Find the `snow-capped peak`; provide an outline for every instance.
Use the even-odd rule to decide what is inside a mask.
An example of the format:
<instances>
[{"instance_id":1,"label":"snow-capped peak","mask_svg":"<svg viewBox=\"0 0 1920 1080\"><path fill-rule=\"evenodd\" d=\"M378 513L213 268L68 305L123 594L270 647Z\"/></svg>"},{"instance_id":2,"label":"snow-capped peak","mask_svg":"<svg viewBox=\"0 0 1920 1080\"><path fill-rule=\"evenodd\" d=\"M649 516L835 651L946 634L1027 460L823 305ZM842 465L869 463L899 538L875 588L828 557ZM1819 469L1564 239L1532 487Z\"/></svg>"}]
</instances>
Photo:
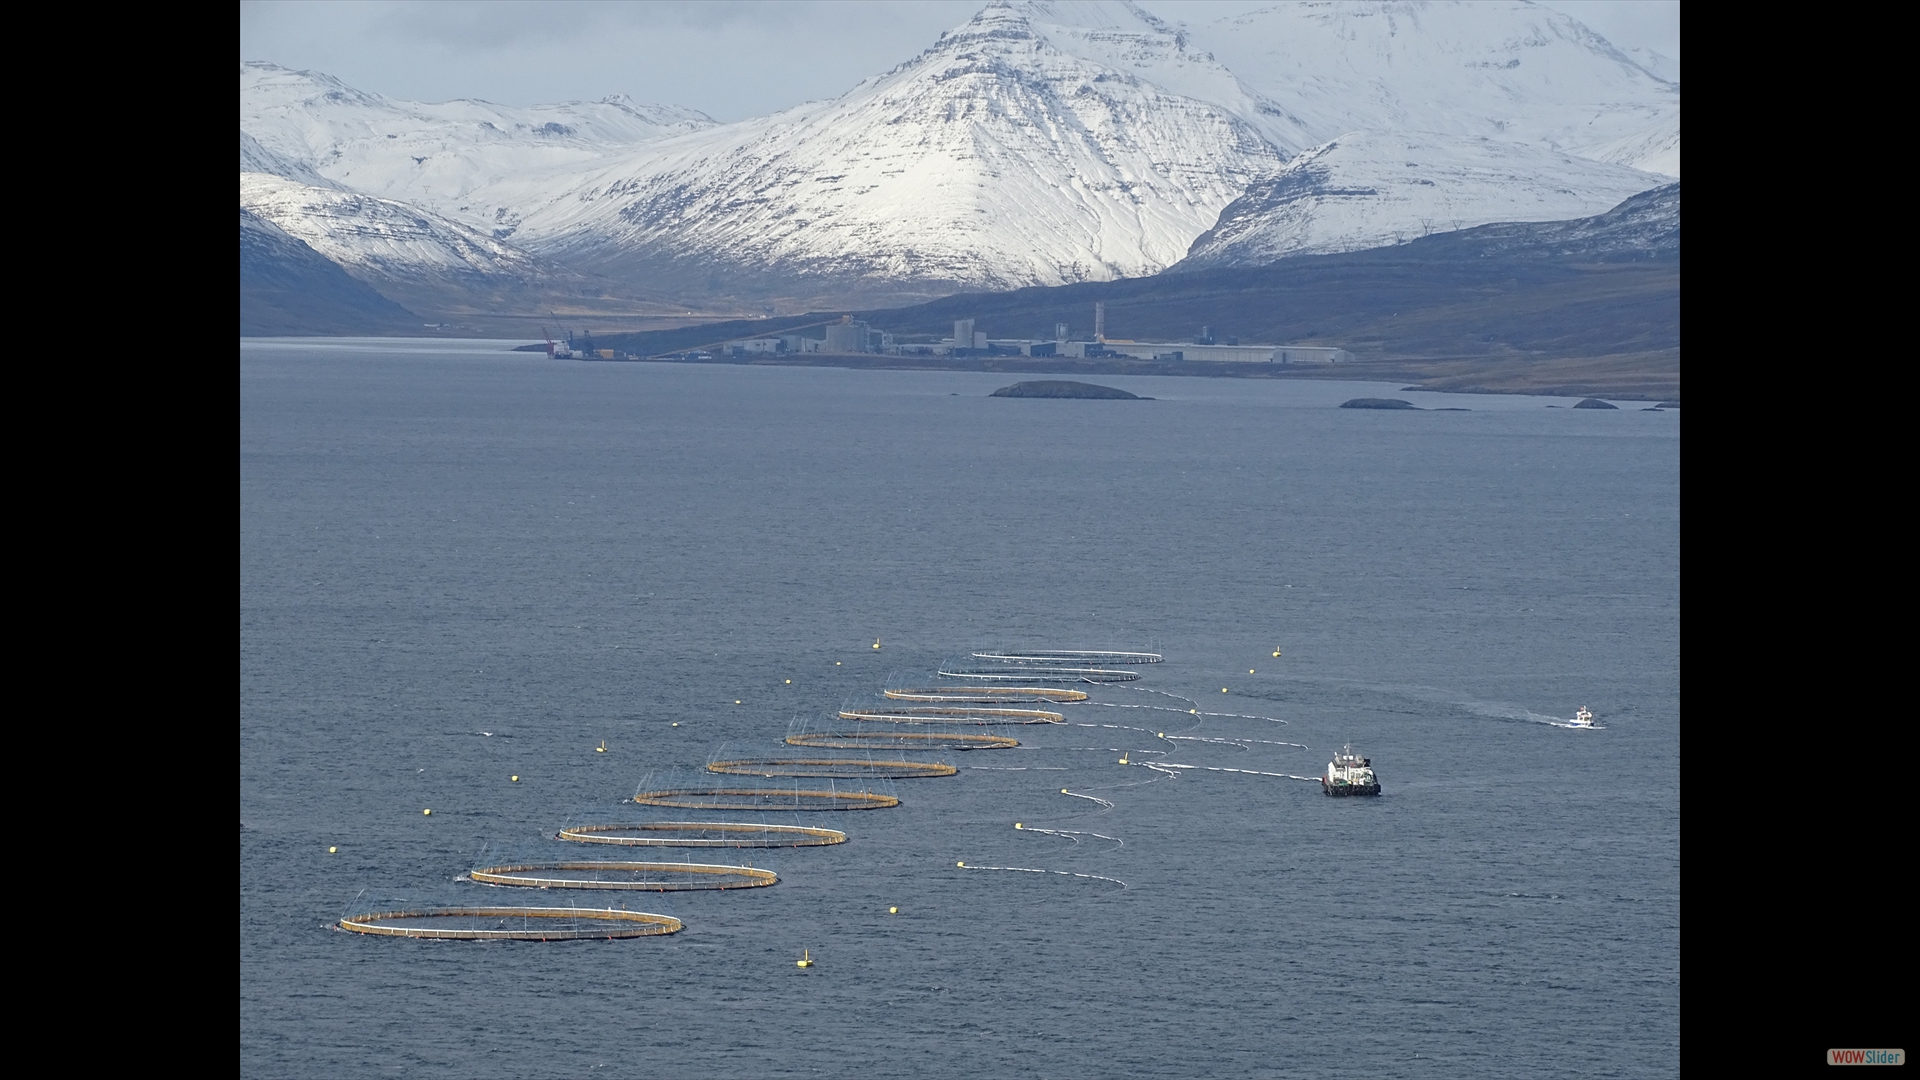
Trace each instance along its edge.
<instances>
[{"instance_id":1,"label":"snow-capped peak","mask_svg":"<svg viewBox=\"0 0 1920 1080\"><path fill-rule=\"evenodd\" d=\"M518 239L540 250L565 249L616 267L666 260L724 261L789 276L834 276L919 286L1015 287L1152 273L1172 263L1252 178L1278 168L1282 156L1230 109L1167 89L1168 73L1232 86L1232 74L1180 47L1173 34L1124 3L1076 7L1102 24L1091 29L1038 20L1059 16L1059 4L992 4L914 59L836 99L647 146L527 216Z\"/></svg>"}]
</instances>

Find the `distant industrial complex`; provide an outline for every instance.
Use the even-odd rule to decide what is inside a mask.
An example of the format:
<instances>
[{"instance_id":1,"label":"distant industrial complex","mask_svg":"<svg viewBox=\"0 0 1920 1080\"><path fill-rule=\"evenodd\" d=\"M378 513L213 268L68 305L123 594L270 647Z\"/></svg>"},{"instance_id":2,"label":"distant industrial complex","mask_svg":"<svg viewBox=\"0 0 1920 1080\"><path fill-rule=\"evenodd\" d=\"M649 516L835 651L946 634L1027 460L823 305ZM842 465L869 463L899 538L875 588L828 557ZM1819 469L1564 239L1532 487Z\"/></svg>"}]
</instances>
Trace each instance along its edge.
<instances>
[{"instance_id":1,"label":"distant industrial complex","mask_svg":"<svg viewBox=\"0 0 1920 1080\"><path fill-rule=\"evenodd\" d=\"M817 353L831 355L862 354L968 357L1005 356L1088 358L1128 358L1157 361L1190 361L1292 364L1328 364L1352 361L1352 353L1334 346L1241 344L1236 337L1217 342L1211 327L1202 327L1192 342L1158 342L1108 338L1105 333L1105 304L1096 303L1092 336L1076 340L1067 323L1056 323L1052 339L994 338L976 328L974 319L956 320L952 337L935 340L910 340L849 318L824 325L820 338L800 333L747 337L722 342L713 348L719 356L736 357Z\"/></svg>"}]
</instances>

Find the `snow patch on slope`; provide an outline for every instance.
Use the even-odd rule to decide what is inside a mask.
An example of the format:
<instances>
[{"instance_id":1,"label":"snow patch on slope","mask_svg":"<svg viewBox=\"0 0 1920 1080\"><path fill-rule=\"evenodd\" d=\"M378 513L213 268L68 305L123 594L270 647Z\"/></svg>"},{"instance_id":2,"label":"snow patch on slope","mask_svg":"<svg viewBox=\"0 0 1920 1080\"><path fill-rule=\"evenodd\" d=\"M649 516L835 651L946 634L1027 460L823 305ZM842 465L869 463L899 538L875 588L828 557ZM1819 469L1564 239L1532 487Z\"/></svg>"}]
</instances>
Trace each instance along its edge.
<instances>
[{"instance_id":1,"label":"snow patch on slope","mask_svg":"<svg viewBox=\"0 0 1920 1080\"><path fill-rule=\"evenodd\" d=\"M1578 152L1591 159L1619 164L1676 178L1680 176L1680 139L1679 118L1677 112L1670 120L1662 122L1649 129L1590 146L1580 148Z\"/></svg>"},{"instance_id":2,"label":"snow patch on slope","mask_svg":"<svg viewBox=\"0 0 1920 1080\"><path fill-rule=\"evenodd\" d=\"M277 176L310 186L334 189L340 189L341 185L321 176L306 161L290 159L267 149L245 131L240 130L240 173L261 173Z\"/></svg>"}]
</instances>

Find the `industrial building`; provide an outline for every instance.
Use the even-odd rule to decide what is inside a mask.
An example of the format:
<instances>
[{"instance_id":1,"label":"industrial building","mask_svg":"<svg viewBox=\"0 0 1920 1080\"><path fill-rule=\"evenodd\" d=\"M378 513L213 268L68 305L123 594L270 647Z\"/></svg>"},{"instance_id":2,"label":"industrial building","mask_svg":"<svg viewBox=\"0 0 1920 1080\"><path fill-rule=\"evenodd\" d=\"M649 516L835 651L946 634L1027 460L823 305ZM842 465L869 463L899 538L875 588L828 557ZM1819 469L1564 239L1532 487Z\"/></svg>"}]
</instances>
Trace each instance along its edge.
<instances>
[{"instance_id":1,"label":"industrial building","mask_svg":"<svg viewBox=\"0 0 1920 1080\"><path fill-rule=\"evenodd\" d=\"M821 351L832 354L863 353L868 351L868 327L865 323L849 322L829 325L825 328L825 339Z\"/></svg>"}]
</instances>

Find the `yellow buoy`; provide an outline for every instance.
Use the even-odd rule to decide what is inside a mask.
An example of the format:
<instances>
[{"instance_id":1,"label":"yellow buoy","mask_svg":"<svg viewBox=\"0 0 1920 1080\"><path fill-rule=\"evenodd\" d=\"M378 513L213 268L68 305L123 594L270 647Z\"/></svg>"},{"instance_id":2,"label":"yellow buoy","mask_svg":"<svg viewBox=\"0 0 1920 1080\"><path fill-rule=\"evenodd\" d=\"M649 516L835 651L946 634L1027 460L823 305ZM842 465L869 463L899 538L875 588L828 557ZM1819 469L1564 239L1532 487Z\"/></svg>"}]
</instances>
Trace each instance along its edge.
<instances>
[{"instance_id":1,"label":"yellow buoy","mask_svg":"<svg viewBox=\"0 0 1920 1080\"><path fill-rule=\"evenodd\" d=\"M1255 673L1255 669L1249 669L1249 673L1250 675Z\"/></svg>"},{"instance_id":2,"label":"yellow buoy","mask_svg":"<svg viewBox=\"0 0 1920 1080\"><path fill-rule=\"evenodd\" d=\"M1017 830L1023 830L1023 824L1019 822L1015 822L1013 827Z\"/></svg>"},{"instance_id":3,"label":"yellow buoy","mask_svg":"<svg viewBox=\"0 0 1920 1080\"><path fill-rule=\"evenodd\" d=\"M740 699L736 699L735 704L738 705L743 703Z\"/></svg>"},{"instance_id":4,"label":"yellow buoy","mask_svg":"<svg viewBox=\"0 0 1920 1080\"><path fill-rule=\"evenodd\" d=\"M1157 733L1157 737L1163 739L1166 737L1164 732Z\"/></svg>"},{"instance_id":5,"label":"yellow buoy","mask_svg":"<svg viewBox=\"0 0 1920 1080\"><path fill-rule=\"evenodd\" d=\"M1278 658L1282 656L1281 650L1277 649L1272 653L1272 657Z\"/></svg>"},{"instance_id":6,"label":"yellow buoy","mask_svg":"<svg viewBox=\"0 0 1920 1080\"><path fill-rule=\"evenodd\" d=\"M1223 687L1221 690L1222 693L1227 693L1228 689Z\"/></svg>"},{"instance_id":7,"label":"yellow buoy","mask_svg":"<svg viewBox=\"0 0 1920 1080\"><path fill-rule=\"evenodd\" d=\"M426 809L423 809L423 816L431 815L432 812L430 808Z\"/></svg>"},{"instance_id":8,"label":"yellow buoy","mask_svg":"<svg viewBox=\"0 0 1920 1080\"><path fill-rule=\"evenodd\" d=\"M596 748L596 752L602 753L606 752L606 745L604 739L601 744Z\"/></svg>"},{"instance_id":9,"label":"yellow buoy","mask_svg":"<svg viewBox=\"0 0 1920 1080\"><path fill-rule=\"evenodd\" d=\"M800 968L809 968L814 965L810 958L810 950L804 950L802 959L796 962L796 966Z\"/></svg>"},{"instance_id":10,"label":"yellow buoy","mask_svg":"<svg viewBox=\"0 0 1920 1080\"><path fill-rule=\"evenodd\" d=\"M873 644L872 648L876 650L881 648L881 644L880 639L876 639L875 643Z\"/></svg>"},{"instance_id":11,"label":"yellow buoy","mask_svg":"<svg viewBox=\"0 0 1920 1080\"><path fill-rule=\"evenodd\" d=\"M675 727L681 726L679 722L674 722L670 726Z\"/></svg>"},{"instance_id":12,"label":"yellow buoy","mask_svg":"<svg viewBox=\"0 0 1920 1080\"><path fill-rule=\"evenodd\" d=\"M518 782L519 778L517 775L513 775L509 778L511 782Z\"/></svg>"},{"instance_id":13,"label":"yellow buoy","mask_svg":"<svg viewBox=\"0 0 1920 1080\"><path fill-rule=\"evenodd\" d=\"M1118 763L1122 765L1130 764L1128 758L1123 756L1121 759L1118 759Z\"/></svg>"},{"instance_id":14,"label":"yellow buoy","mask_svg":"<svg viewBox=\"0 0 1920 1080\"><path fill-rule=\"evenodd\" d=\"M1070 793L1068 789L1061 789L1061 794L1068 794Z\"/></svg>"},{"instance_id":15,"label":"yellow buoy","mask_svg":"<svg viewBox=\"0 0 1920 1080\"><path fill-rule=\"evenodd\" d=\"M337 846L330 846L328 850L330 854L337 853Z\"/></svg>"},{"instance_id":16,"label":"yellow buoy","mask_svg":"<svg viewBox=\"0 0 1920 1080\"><path fill-rule=\"evenodd\" d=\"M836 666L842 666L842 662L841 662L836 661Z\"/></svg>"},{"instance_id":17,"label":"yellow buoy","mask_svg":"<svg viewBox=\"0 0 1920 1080\"><path fill-rule=\"evenodd\" d=\"M897 914L899 910L897 906L893 906L889 908L889 914Z\"/></svg>"}]
</instances>

